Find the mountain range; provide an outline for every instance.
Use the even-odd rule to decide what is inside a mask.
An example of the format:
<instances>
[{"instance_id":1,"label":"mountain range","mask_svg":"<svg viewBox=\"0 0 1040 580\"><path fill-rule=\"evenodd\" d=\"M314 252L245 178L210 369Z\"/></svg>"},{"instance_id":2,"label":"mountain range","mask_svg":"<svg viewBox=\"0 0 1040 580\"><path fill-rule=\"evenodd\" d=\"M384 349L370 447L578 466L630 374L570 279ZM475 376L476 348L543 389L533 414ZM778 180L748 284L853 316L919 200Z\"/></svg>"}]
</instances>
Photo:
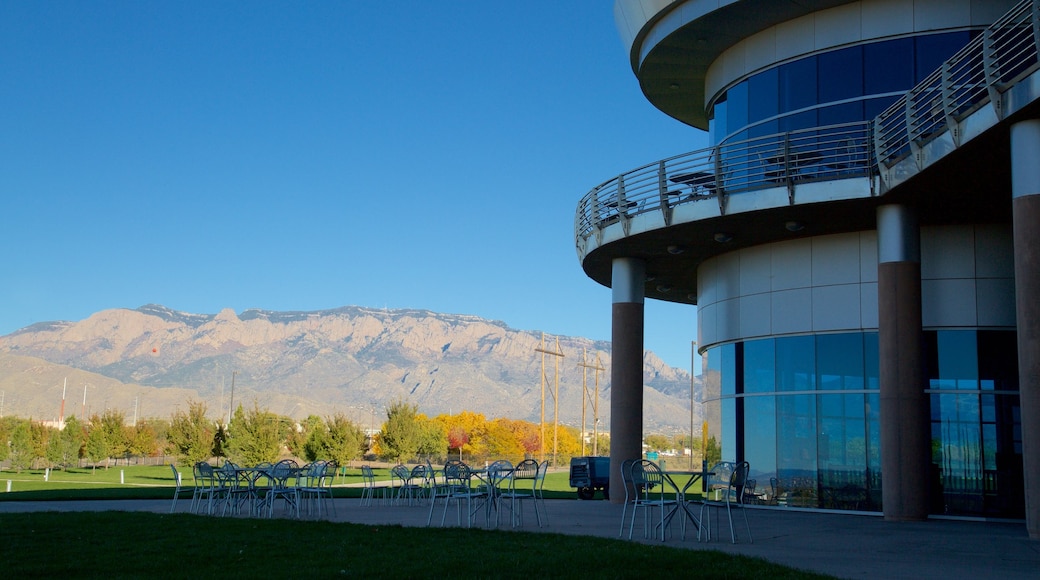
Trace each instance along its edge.
<instances>
[{"instance_id":1,"label":"mountain range","mask_svg":"<svg viewBox=\"0 0 1040 580\"><path fill-rule=\"evenodd\" d=\"M504 323L472 316L403 309L375 309L353 306L310 312L243 311L240 315L227 308L216 314L182 313L159 305L146 305L136 309L112 309L98 312L83 320L37 323L0 338L0 412L46 420L116 409L130 417L167 417L193 399L206 403L210 416L226 416L230 405L261 408L298 419L314 414L325 417L340 412L366 427L381 425L387 404L397 399L412 402L429 416L466 410L501 417L539 422L543 412L547 422L554 421L554 393L558 391L558 416L561 424L581 425L583 385L586 391L586 427L592 430L596 385L600 431L609 428L610 342L512 329ZM670 367L651 352L644 353L644 430L649 433L687 432L690 424L691 377L688 371ZM691 385L699 401L700 383Z\"/></svg>"}]
</instances>

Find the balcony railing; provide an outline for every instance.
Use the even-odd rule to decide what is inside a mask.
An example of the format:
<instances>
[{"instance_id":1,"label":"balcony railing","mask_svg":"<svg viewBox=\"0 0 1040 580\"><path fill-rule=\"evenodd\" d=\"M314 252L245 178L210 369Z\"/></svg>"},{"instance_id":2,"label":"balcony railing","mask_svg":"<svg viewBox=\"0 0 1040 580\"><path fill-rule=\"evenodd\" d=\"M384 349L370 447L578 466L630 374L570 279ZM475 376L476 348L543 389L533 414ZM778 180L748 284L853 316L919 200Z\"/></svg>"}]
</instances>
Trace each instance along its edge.
<instances>
[{"instance_id":1,"label":"balcony railing","mask_svg":"<svg viewBox=\"0 0 1040 580\"><path fill-rule=\"evenodd\" d=\"M576 234L586 239L598 228L648 212L664 212L666 223L670 223L671 210L681 204L700 202L716 203L723 207L725 196L769 188L784 187L792 198L797 186L807 182L870 176L876 172L872 166L870 122L859 122L796 131L741 141L727 142L716 147L689 152L632 170L597 186L580 201L576 218Z\"/></svg>"},{"instance_id":2,"label":"balcony railing","mask_svg":"<svg viewBox=\"0 0 1040 580\"><path fill-rule=\"evenodd\" d=\"M921 155L922 148L941 135L950 135L955 148L966 138L961 122L987 105L992 106L996 121L1004 119L1002 94L1038 69L1037 55L1040 44L1040 8L1034 0L1024 0L873 120L864 122L813 128L724 144L671 157L628 171L595 187L579 201L575 221L575 237L580 243L607 226L620 222L626 226L633 217L650 212L660 212L665 226L671 225L673 208L686 203L717 203L721 214L725 214L727 197L770 188L785 187L793 205L798 187L809 182L868 177L873 195L875 179L885 186L886 171L913 154L918 170L923 170L929 161Z\"/></svg>"}]
</instances>

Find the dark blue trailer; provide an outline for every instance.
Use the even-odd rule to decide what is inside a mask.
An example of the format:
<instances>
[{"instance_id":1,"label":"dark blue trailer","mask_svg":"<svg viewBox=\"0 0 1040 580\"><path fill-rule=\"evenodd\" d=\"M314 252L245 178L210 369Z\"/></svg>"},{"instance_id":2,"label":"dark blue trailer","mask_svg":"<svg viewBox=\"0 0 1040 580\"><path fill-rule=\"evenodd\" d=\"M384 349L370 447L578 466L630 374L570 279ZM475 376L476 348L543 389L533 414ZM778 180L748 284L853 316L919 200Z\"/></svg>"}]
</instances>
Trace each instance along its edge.
<instances>
[{"instance_id":1,"label":"dark blue trailer","mask_svg":"<svg viewBox=\"0 0 1040 580\"><path fill-rule=\"evenodd\" d=\"M593 499L597 490L601 491L604 499L609 499L609 479L610 461L609 457L584 456L571 458L569 482L571 487L577 488L578 498L586 500Z\"/></svg>"}]
</instances>

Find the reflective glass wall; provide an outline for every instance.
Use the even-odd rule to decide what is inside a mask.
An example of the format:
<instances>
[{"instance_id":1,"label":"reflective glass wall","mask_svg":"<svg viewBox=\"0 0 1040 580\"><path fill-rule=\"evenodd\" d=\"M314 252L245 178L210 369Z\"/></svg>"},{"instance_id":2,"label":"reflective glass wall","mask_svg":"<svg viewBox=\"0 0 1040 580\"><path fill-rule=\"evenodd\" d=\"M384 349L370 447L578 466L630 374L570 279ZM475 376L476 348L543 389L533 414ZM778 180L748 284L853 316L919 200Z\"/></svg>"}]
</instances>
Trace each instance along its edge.
<instances>
[{"instance_id":1,"label":"reflective glass wall","mask_svg":"<svg viewBox=\"0 0 1040 580\"><path fill-rule=\"evenodd\" d=\"M831 51L785 63L753 75L732 86L713 103L709 131L712 145L727 140L739 141L789 131L872 119L969 42L975 32L965 31L931 34L863 44Z\"/></svg>"},{"instance_id":2,"label":"reflective glass wall","mask_svg":"<svg viewBox=\"0 0 1040 580\"><path fill-rule=\"evenodd\" d=\"M877 333L846 333L773 338L722 345L706 351L704 409L710 432L720 440L723 460L749 460L757 491L764 492L767 504L824 509L880 511L882 477L879 421L878 344ZM1014 331L927 331L933 434L933 514L1022 517L1021 441L1018 411L1017 369Z\"/></svg>"}]
</instances>

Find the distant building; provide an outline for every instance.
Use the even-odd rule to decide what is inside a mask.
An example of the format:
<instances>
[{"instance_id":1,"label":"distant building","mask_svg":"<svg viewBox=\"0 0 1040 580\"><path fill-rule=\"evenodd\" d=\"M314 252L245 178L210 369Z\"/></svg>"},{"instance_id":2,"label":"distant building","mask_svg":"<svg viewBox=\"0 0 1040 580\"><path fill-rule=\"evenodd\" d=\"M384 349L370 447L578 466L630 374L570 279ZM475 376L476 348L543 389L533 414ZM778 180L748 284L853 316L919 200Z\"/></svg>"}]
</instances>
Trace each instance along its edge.
<instances>
[{"instance_id":1,"label":"distant building","mask_svg":"<svg viewBox=\"0 0 1040 580\"><path fill-rule=\"evenodd\" d=\"M1040 538L1040 185L1040 80L1036 62L1040 11L1031 1L831 0L804 2L769 0L617 0L613 10L637 79L648 101L675 120L709 133L710 148L650 163L595 186L578 202L575 243L585 274L613 290L611 453L613 469L641 452L643 305L645 298L690 304L696 311L698 352L704 357L705 417L725 460L749 460L759 490L778 503L809 508L878 511L891 520L918 520L932 515L1025 518L1031 537Z\"/></svg>"}]
</instances>

